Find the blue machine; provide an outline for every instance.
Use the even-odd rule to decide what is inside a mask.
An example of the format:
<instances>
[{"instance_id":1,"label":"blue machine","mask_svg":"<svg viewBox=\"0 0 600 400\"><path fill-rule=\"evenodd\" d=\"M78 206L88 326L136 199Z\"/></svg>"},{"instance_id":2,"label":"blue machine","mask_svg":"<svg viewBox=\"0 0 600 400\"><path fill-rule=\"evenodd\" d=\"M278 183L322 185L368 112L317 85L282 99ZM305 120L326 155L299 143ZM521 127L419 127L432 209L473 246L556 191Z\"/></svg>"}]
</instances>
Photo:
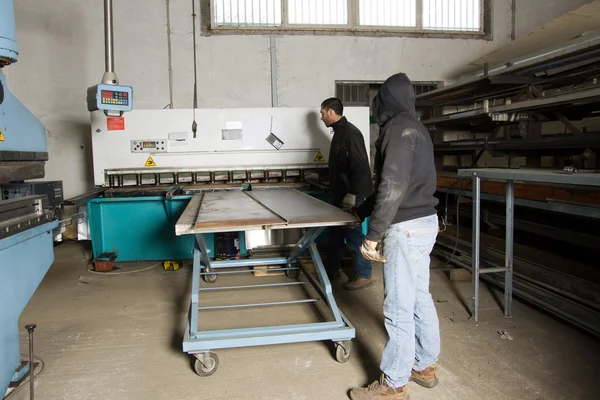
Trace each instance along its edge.
<instances>
[{"instance_id":1,"label":"blue machine","mask_svg":"<svg viewBox=\"0 0 600 400\"><path fill-rule=\"evenodd\" d=\"M29 370L29 364L21 368L21 358L18 320L20 315L54 260L52 229L58 226L58 221L49 212L42 210L42 196L28 196L18 199L0 200L0 395L4 395L11 381L21 379ZM48 158L46 132L41 122L22 104L8 90L6 78L2 73L2 68L16 62L18 57L18 48L15 38L14 8L12 0L0 0L0 183L44 177L44 164Z\"/></svg>"}]
</instances>

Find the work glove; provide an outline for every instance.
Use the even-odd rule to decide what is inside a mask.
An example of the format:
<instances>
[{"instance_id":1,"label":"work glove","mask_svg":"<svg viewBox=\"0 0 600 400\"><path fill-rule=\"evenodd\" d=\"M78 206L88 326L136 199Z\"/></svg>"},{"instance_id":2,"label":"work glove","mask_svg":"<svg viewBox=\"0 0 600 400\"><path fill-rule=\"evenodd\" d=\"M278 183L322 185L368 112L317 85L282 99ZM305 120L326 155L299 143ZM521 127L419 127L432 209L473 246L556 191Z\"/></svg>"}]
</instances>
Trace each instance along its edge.
<instances>
[{"instance_id":1,"label":"work glove","mask_svg":"<svg viewBox=\"0 0 600 400\"><path fill-rule=\"evenodd\" d=\"M343 210L347 212L352 212L355 206L356 202L356 196L352 194L348 193L344 198L342 202L342 210Z\"/></svg>"},{"instance_id":2,"label":"work glove","mask_svg":"<svg viewBox=\"0 0 600 400\"><path fill-rule=\"evenodd\" d=\"M376 248L371 247L365 240L360 249L361 253L366 260L384 263L388 261L381 252L381 243L378 244Z\"/></svg>"}]
</instances>

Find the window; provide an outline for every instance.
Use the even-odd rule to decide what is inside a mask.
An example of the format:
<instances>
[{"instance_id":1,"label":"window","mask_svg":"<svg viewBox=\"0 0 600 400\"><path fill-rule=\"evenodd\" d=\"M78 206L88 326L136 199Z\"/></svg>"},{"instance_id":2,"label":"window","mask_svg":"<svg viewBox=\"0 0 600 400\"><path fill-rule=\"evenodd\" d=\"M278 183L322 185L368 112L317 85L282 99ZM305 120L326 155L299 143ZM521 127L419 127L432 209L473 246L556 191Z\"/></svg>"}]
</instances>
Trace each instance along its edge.
<instances>
[{"instance_id":1,"label":"window","mask_svg":"<svg viewBox=\"0 0 600 400\"><path fill-rule=\"evenodd\" d=\"M288 4L287 8L288 14L288 23L291 25L301 24L312 25L348 25L348 0L288 0Z\"/></svg>"},{"instance_id":2,"label":"window","mask_svg":"<svg viewBox=\"0 0 600 400\"><path fill-rule=\"evenodd\" d=\"M359 0L359 24L363 26L407 27L416 27L417 14L416 11L416 0Z\"/></svg>"},{"instance_id":3,"label":"window","mask_svg":"<svg viewBox=\"0 0 600 400\"><path fill-rule=\"evenodd\" d=\"M370 106L372 97L378 92L383 82L365 81L335 81L335 95L342 101L345 106ZM440 82L430 81L414 81L413 84L416 96L439 88Z\"/></svg>"},{"instance_id":4,"label":"window","mask_svg":"<svg viewBox=\"0 0 600 400\"><path fill-rule=\"evenodd\" d=\"M210 0L212 18L210 26L214 29L294 30L328 30L361 32L394 32L479 34L486 33L484 28L486 3L490 4L491 0Z\"/></svg>"},{"instance_id":5,"label":"window","mask_svg":"<svg viewBox=\"0 0 600 400\"><path fill-rule=\"evenodd\" d=\"M476 32L480 31L481 25L481 1L475 0L423 0L423 29L427 30L450 31L471 31Z\"/></svg>"},{"instance_id":6,"label":"window","mask_svg":"<svg viewBox=\"0 0 600 400\"><path fill-rule=\"evenodd\" d=\"M282 0L213 0L214 22L217 26L230 27L249 27L247 26L275 27L280 26L282 22L281 11L282 13Z\"/></svg>"}]
</instances>

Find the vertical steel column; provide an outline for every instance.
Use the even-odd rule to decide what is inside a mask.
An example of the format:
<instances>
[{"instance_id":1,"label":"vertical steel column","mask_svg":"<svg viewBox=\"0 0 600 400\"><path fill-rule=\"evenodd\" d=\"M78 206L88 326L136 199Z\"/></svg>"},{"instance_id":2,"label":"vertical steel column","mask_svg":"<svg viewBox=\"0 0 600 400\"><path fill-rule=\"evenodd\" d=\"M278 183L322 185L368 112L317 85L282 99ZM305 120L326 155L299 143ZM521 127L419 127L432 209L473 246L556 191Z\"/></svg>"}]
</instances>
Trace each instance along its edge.
<instances>
[{"instance_id":1,"label":"vertical steel column","mask_svg":"<svg viewBox=\"0 0 600 400\"><path fill-rule=\"evenodd\" d=\"M203 261L204 261L206 272L212 272L212 269L210 263L210 259L207 248L205 239L203 234L196 234L195 237L196 245L198 249L201 253Z\"/></svg>"},{"instance_id":2,"label":"vertical steel column","mask_svg":"<svg viewBox=\"0 0 600 400\"><path fill-rule=\"evenodd\" d=\"M278 79L277 51L276 37L270 35L270 58L271 68L270 72L271 76L271 89L272 107L278 107L278 86L277 88Z\"/></svg>"},{"instance_id":3,"label":"vertical steel column","mask_svg":"<svg viewBox=\"0 0 600 400\"><path fill-rule=\"evenodd\" d=\"M113 5L112 0L104 0L104 24L105 46L105 72L114 72L114 49L113 42L114 44L113 29Z\"/></svg>"},{"instance_id":4,"label":"vertical steel column","mask_svg":"<svg viewBox=\"0 0 600 400\"><path fill-rule=\"evenodd\" d=\"M513 239L514 225L514 181L506 181L506 226L505 249L505 266L507 269L505 273L505 297L504 301L505 309L505 316L510 317L512 312L513 271L513 249L514 243Z\"/></svg>"},{"instance_id":5,"label":"vertical steel column","mask_svg":"<svg viewBox=\"0 0 600 400\"><path fill-rule=\"evenodd\" d=\"M479 276L480 268L479 270L480 252L480 178L474 173L472 181L472 242L472 268L473 290L473 317L475 322L478 322L479 302Z\"/></svg>"},{"instance_id":6,"label":"vertical steel column","mask_svg":"<svg viewBox=\"0 0 600 400\"><path fill-rule=\"evenodd\" d=\"M194 247L193 254L193 270L192 281L191 296L190 319L190 331L189 333L191 338L195 338L198 332L199 304L199 291L201 267L201 262L200 260L201 254L198 243L196 242Z\"/></svg>"}]
</instances>

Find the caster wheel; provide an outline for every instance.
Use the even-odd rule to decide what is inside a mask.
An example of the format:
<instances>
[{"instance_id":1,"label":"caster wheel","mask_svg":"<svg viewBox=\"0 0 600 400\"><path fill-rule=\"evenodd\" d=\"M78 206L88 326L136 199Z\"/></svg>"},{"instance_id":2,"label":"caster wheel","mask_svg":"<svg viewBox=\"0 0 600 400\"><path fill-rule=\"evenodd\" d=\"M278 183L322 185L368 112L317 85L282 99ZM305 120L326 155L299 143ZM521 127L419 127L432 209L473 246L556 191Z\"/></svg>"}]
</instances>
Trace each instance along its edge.
<instances>
[{"instance_id":1,"label":"caster wheel","mask_svg":"<svg viewBox=\"0 0 600 400\"><path fill-rule=\"evenodd\" d=\"M213 283L216 282L217 278L217 275L215 274L207 274L209 275L204 275L204 278L205 282L209 283Z\"/></svg>"},{"instance_id":2,"label":"caster wheel","mask_svg":"<svg viewBox=\"0 0 600 400\"><path fill-rule=\"evenodd\" d=\"M299 269L291 269L285 271L287 277L290 278L297 278L300 274L300 273Z\"/></svg>"},{"instance_id":3,"label":"caster wheel","mask_svg":"<svg viewBox=\"0 0 600 400\"><path fill-rule=\"evenodd\" d=\"M219 359L216 354L211 352L206 355L203 359L205 363L202 362L198 359L195 360L194 367L195 371L199 376L203 377L207 377L213 375L217 370L219 366Z\"/></svg>"},{"instance_id":4,"label":"caster wheel","mask_svg":"<svg viewBox=\"0 0 600 400\"><path fill-rule=\"evenodd\" d=\"M340 342L336 343L336 360L340 363L344 363L348 361L350 359L352 351L352 341L343 341L345 342Z\"/></svg>"}]
</instances>

